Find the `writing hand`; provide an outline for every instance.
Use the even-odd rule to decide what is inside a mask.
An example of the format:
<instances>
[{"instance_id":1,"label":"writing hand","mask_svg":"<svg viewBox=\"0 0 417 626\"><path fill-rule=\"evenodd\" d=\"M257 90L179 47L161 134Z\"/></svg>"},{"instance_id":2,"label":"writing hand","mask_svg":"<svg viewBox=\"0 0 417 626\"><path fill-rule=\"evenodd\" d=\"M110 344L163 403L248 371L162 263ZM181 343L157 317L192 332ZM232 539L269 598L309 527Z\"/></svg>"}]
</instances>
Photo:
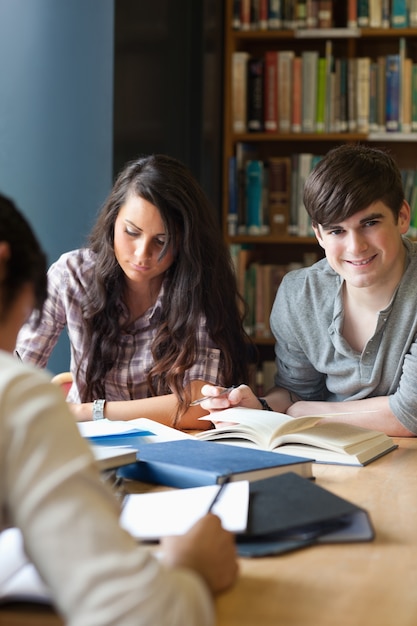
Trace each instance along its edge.
<instances>
[{"instance_id":1,"label":"writing hand","mask_svg":"<svg viewBox=\"0 0 417 626\"><path fill-rule=\"evenodd\" d=\"M204 385L202 388L202 393L206 398L201 404L202 408L210 412L221 410L236 406L251 408L259 408L259 401L248 385L243 384L231 389L228 393L224 394L224 388L211 385Z\"/></svg>"}]
</instances>

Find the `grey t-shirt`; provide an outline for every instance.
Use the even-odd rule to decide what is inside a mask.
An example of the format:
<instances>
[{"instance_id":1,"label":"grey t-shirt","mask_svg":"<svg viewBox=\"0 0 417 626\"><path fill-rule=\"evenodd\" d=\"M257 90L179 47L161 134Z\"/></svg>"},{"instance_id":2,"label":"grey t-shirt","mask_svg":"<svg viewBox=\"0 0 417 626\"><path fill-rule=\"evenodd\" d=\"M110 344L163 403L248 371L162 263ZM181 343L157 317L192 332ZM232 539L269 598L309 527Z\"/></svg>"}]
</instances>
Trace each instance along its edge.
<instances>
[{"instance_id":1,"label":"grey t-shirt","mask_svg":"<svg viewBox=\"0 0 417 626\"><path fill-rule=\"evenodd\" d=\"M271 327L276 340L276 370L275 385L289 389L304 400L317 401L338 401L355 400L379 396L389 396L390 408L402 424L413 433L417 434L417 245L404 238L404 244L407 250L408 265L396 292L389 306L380 312L374 335L370 338L362 353L353 350L342 336L343 316L342 279L324 259L310 267L290 272L284 278L277 292L270 319Z\"/></svg>"}]
</instances>

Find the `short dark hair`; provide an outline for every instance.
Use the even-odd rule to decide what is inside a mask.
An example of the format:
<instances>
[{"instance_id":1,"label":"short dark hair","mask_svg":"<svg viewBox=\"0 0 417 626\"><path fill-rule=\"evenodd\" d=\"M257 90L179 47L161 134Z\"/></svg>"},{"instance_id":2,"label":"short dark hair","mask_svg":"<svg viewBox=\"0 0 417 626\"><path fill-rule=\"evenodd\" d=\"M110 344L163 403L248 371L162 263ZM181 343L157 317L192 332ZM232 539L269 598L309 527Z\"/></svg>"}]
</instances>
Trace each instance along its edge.
<instances>
[{"instance_id":1,"label":"short dark hair","mask_svg":"<svg viewBox=\"0 0 417 626\"><path fill-rule=\"evenodd\" d=\"M13 303L18 295L23 285L28 283L33 284L35 300L34 309L38 314L38 320L42 313L43 306L47 296L47 259L31 227L26 219L17 208L12 200L0 193L0 242L7 242L10 248L10 257L7 262L7 271L0 284L1 294L1 315L5 314Z\"/></svg>"},{"instance_id":2,"label":"short dark hair","mask_svg":"<svg viewBox=\"0 0 417 626\"><path fill-rule=\"evenodd\" d=\"M330 150L319 162L312 171L305 184L303 198L306 209L314 225L327 226L341 222L377 201L381 201L392 211L396 223L404 198L404 192L400 170L393 157L385 151L358 144L346 144Z\"/></svg>"}]
</instances>

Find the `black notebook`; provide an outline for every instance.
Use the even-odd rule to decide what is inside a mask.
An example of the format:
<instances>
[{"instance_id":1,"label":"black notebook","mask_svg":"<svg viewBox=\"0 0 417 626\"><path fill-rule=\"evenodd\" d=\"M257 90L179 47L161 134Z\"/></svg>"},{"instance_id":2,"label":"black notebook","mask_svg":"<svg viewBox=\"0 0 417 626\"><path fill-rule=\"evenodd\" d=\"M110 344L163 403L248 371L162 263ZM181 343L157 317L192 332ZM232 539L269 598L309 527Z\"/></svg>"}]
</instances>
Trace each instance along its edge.
<instances>
[{"instance_id":1,"label":"black notebook","mask_svg":"<svg viewBox=\"0 0 417 626\"><path fill-rule=\"evenodd\" d=\"M374 531L368 513L360 507L334 494L313 482L291 472L250 483L249 509L247 531L238 536L238 551L241 556L263 556L282 553L317 543L325 543L371 541L374 537Z\"/></svg>"}]
</instances>

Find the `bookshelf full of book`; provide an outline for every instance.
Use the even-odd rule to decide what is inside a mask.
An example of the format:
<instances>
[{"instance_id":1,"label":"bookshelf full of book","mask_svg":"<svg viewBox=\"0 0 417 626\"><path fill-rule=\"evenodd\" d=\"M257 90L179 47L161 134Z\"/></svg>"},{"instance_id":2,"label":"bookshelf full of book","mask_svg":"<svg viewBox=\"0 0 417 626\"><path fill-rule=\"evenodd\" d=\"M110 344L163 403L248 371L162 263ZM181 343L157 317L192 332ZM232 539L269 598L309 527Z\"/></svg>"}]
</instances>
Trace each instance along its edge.
<instances>
[{"instance_id":1,"label":"bookshelf full of book","mask_svg":"<svg viewBox=\"0 0 417 626\"><path fill-rule=\"evenodd\" d=\"M417 0L225 0L223 175L223 228L235 262L240 290L248 305L247 329L257 343L271 353L273 342L268 321L276 290L285 272L299 266L313 263L323 255L315 240L302 199L304 181L315 164L329 149L346 142L371 144L391 151L403 172L406 195L414 214L410 236L417 235Z\"/></svg>"}]
</instances>

